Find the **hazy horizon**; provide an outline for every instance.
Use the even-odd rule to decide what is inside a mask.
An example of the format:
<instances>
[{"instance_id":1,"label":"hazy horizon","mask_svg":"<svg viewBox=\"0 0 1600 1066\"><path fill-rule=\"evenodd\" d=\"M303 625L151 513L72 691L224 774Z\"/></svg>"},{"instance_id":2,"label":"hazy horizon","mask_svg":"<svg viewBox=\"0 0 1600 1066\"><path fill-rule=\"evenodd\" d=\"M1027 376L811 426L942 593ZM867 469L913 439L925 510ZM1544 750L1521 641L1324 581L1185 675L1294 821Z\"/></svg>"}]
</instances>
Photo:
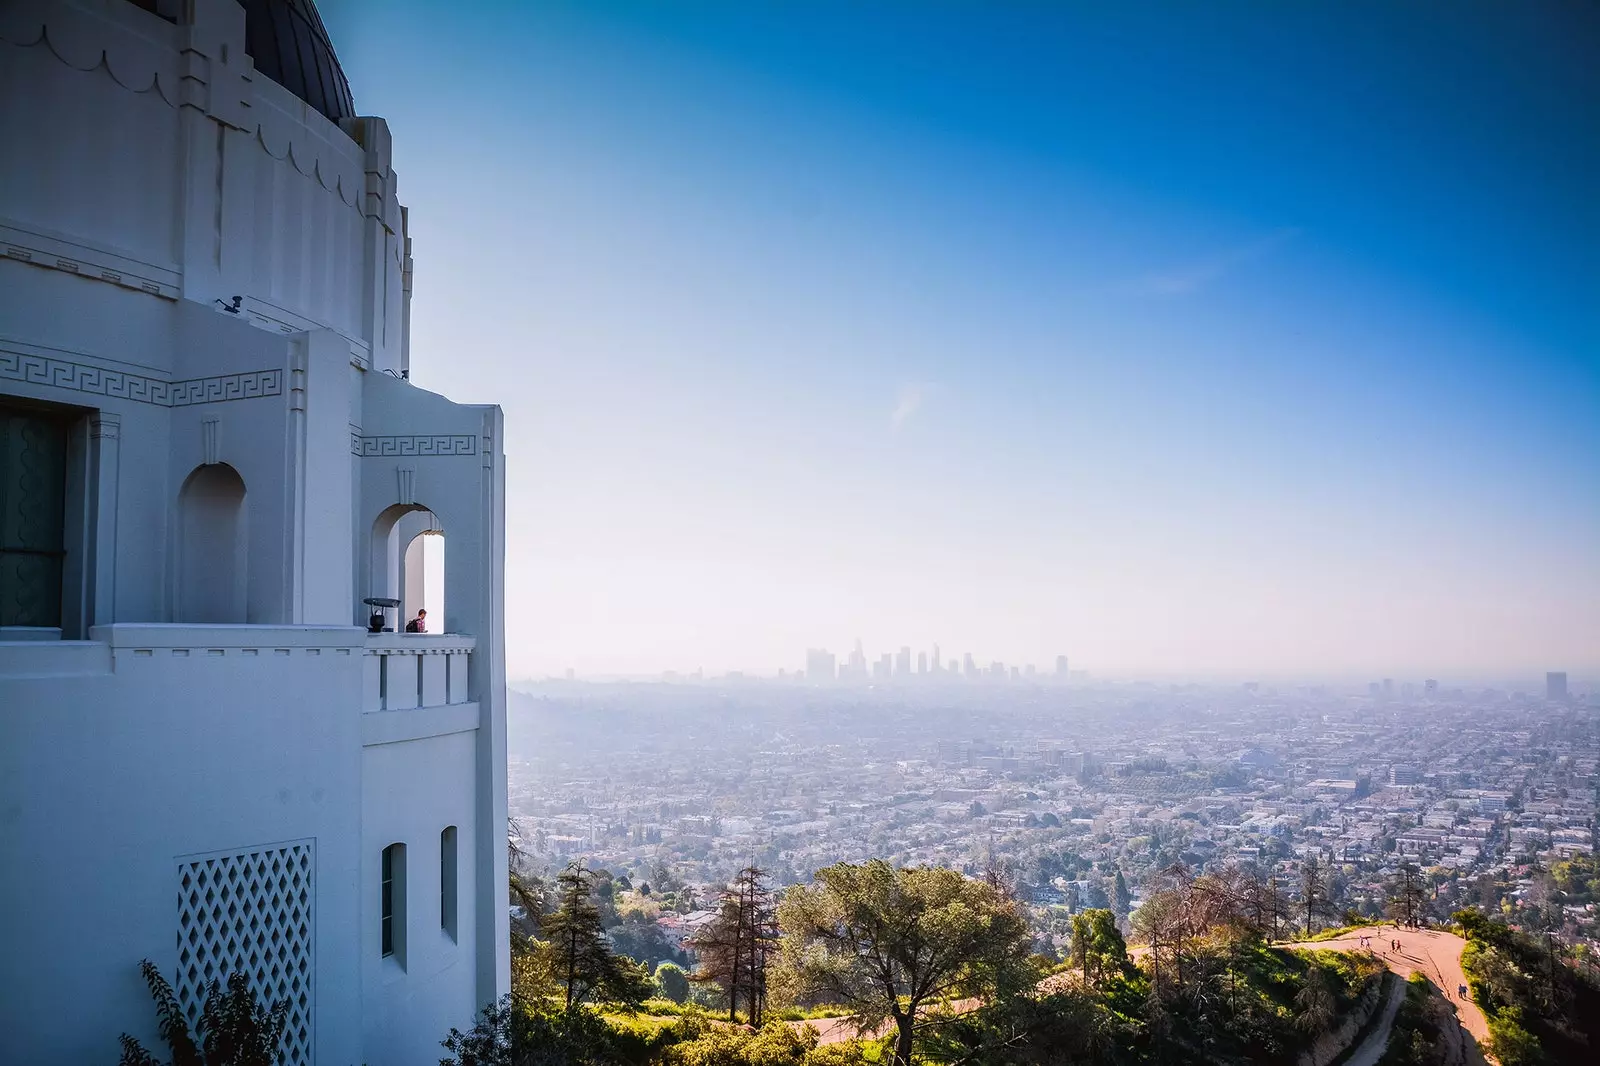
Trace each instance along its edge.
<instances>
[{"instance_id":1,"label":"hazy horizon","mask_svg":"<svg viewBox=\"0 0 1600 1066\"><path fill-rule=\"evenodd\" d=\"M1498 677L1600 674L1600 88L1600 10L1486 5L1217 5L923 5L391 4L353 0L322 9L361 112L388 119L414 244L413 381L457 399L493 399L507 410L507 665L511 677L798 669L808 647L927 650L1050 667L1059 653L1098 676Z\"/></svg>"}]
</instances>

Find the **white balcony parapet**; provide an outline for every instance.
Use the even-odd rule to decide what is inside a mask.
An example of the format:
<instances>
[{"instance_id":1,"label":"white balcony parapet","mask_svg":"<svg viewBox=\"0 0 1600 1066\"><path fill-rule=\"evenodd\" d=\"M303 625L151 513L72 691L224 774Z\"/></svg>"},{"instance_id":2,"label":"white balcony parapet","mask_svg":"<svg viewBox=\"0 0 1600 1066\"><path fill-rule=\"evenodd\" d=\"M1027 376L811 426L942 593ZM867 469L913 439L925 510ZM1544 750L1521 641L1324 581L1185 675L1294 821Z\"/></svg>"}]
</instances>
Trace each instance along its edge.
<instances>
[{"instance_id":1,"label":"white balcony parapet","mask_svg":"<svg viewBox=\"0 0 1600 1066\"><path fill-rule=\"evenodd\" d=\"M223 658L302 658L327 655L352 657L360 653L365 634L359 627L176 623L117 623L92 627L88 641L0 639L0 678L59 677L115 672L120 661L149 659L194 660Z\"/></svg>"},{"instance_id":2,"label":"white balcony parapet","mask_svg":"<svg viewBox=\"0 0 1600 1066\"><path fill-rule=\"evenodd\" d=\"M390 711L464 704L468 702L470 659L476 645L475 637L450 634L423 634L379 633L367 635L364 661L363 711Z\"/></svg>"}]
</instances>

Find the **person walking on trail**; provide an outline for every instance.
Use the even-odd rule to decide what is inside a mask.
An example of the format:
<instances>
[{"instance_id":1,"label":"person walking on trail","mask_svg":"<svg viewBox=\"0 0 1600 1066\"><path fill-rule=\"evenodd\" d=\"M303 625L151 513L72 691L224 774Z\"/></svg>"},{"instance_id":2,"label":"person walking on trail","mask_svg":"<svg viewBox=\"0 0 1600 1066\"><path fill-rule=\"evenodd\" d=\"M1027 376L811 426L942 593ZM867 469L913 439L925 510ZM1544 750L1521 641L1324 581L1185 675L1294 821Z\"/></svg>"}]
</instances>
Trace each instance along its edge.
<instances>
[{"instance_id":1,"label":"person walking on trail","mask_svg":"<svg viewBox=\"0 0 1600 1066\"><path fill-rule=\"evenodd\" d=\"M1468 988L1466 984L1460 984L1458 987L1458 997L1464 1000L1467 998Z\"/></svg>"}]
</instances>

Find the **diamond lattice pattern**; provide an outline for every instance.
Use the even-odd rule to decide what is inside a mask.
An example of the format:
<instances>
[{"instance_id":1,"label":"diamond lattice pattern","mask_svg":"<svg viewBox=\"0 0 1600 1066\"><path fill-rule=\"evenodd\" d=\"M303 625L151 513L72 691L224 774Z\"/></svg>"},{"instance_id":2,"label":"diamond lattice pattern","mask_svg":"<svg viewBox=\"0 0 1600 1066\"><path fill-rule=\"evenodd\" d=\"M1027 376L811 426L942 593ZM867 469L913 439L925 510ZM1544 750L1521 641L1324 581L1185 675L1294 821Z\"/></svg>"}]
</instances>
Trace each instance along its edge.
<instances>
[{"instance_id":1,"label":"diamond lattice pattern","mask_svg":"<svg viewBox=\"0 0 1600 1066\"><path fill-rule=\"evenodd\" d=\"M179 894L177 997L192 1025L199 1019L210 982L223 983L232 972L245 973L258 999L268 1004L286 999L289 1005L280 1061L288 1066L309 1066L312 1061L312 1011L313 850L310 842L247 850L180 863Z\"/></svg>"}]
</instances>

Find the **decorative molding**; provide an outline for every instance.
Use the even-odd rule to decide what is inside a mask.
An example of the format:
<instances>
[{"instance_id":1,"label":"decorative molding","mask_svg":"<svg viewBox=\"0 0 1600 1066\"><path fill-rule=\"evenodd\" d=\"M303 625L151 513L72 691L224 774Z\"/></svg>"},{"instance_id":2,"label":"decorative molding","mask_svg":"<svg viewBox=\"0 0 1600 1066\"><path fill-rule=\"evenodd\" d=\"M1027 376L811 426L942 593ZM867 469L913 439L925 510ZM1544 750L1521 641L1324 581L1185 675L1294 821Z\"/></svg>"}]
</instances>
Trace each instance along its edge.
<instances>
[{"instance_id":1,"label":"decorative molding","mask_svg":"<svg viewBox=\"0 0 1600 1066\"><path fill-rule=\"evenodd\" d=\"M249 134L270 157L287 163L363 215L383 221L392 232L398 228L398 207L388 166L378 175L381 194L373 207L365 153L353 134L345 131L260 74L201 53L192 33L152 21L146 31L167 38L161 42L133 32L118 18L65 5L54 5L38 0L15 0L0 4L0 40L22 48L42 47L67 67L90 74L102 67L123 90L141 94L150 92L174 110L186 106L204 110L210 119Z\"/></svg>"},{"instance_id":2,"label":"decorative molding","mask_svg":"<svg viewBox=\"0 0 1600 1066\"><path fill-rule=\"evenodd\" d=\"M97 439L120 440L121 417L115 413L102 411L90 418L90 437Z\"/></svg>"},{"instance_id":3,"label":"decorative molding","mask_svg":"<svg viewBox=\"0 0 1600 1066\"><path fill-rule=\"evenodd\" d=\"M83 278L105 282L170 300L180 297L181 273L175 266L147 262L130 253L121 252L57 233L42 231L8 218L0 218L0 255L19 262L74 274Z\"/></svg>"},{"instance_id":4,"label":"decorative molding","mask_svg":"<svg viewBox=\"0 0 1600 1066\"><path fill-rule=\"evenodd\" d=\"M404 505L414 505L416 501L414 483L415 485L415 469L411 467L400 467L396 470L398 482L398 491L397 502Z\"/></svg>"},{"instance_id":5,"label":"decorative molding","mask_svg":"<svg viewBox=\"0 0 1600 1066\"><path fill-rule=\"evenodd\" d=\"M351 453L361 457L405 457L470 456L478 454L478 436L474 434L441 434L364 436L351 433Z\"/></svg>"},{"instance_id":6,"label":"decorative molding","mask_svg":"<svg viewBox=\"0 0 1600 1066\"><path fill-rule=\"evenodd\" d=\"M283 370L274 369L172 381L97 366L54 357L0 350L0 380L10 380L168 407L175 407L278 396L282 392Z\"/></svg>"},{"instance_id":7,"label":"decorative molding","mask_svg":"<svg viewBox=\"0 0 1600 1066\"><path fill-rule=\"evenodd\" d=\"M217 465L220 461L220 418L215 415L208 415L201 422L203 465Z\"/></svg>"},{"instance_id":8,"label":"decorative molding","mask_svg":"<svg viewBox=\"0 0 1600 1066\"><path fill-rule=\"evenodd\" d=\"M301 338L297 343L292 344L290 354L290 396L289 407L291 411L305 412L308 372L308 357L305 338Z\"/></svg>"}]
</instances>

